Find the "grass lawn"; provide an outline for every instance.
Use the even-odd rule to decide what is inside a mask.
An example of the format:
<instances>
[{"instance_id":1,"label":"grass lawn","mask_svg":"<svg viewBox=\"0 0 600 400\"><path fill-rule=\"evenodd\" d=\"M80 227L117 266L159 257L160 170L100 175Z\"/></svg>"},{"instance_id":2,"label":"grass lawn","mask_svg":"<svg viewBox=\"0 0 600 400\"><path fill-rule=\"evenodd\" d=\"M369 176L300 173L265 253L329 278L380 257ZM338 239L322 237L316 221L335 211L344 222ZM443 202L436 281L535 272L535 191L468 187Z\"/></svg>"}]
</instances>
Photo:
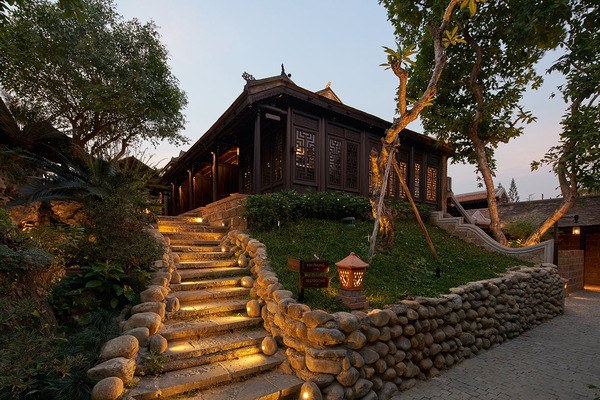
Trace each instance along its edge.
<instances>
[{"instance_id":1,"label":"grass lawn","mask_svg":"<svg viewBox=\"0 0 600 400\"><path fill-rule=\"evenodd\" d=\"M515 265L532 265L524 261L486 251L474 245L466 243L429 224L428 229L440 258L441 278L435 276L435 262L417 222L412 221L398 221L396 225L395 246L389 250L378 249L371 265L367 268L364 286L364 292L372 308L395 303L403 299L419 296L435 296L446 293L448 289L472 281L491 278ZM315 309L319 308L331 312L347 309L334 298L340 289L336 263L353 251L363 260L367 261L368 247L367 236L372 233L373 222L357 221L354 227L336 221L314 220L305 220L267 232L251 232L251 236L266 244L271 263L284 287L298 295L298 273L287 270L287 258L310 260L317 258L332 262L329 274L332 278L330 288L324 289L306 289L304 302Z\"/></svg>"}]
</instances>

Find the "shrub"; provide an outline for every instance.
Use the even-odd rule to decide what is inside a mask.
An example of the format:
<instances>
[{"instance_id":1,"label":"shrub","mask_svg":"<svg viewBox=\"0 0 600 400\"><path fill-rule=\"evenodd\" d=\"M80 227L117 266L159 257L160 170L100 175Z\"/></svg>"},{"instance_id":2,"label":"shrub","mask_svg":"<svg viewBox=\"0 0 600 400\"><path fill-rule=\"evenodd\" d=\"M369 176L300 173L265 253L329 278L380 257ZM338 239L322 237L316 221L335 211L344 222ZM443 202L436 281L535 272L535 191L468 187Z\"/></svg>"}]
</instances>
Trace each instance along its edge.
<instances>
[{"instance_id":1,"label":"shrub","mask_svg":"<svg viewBox=\"0 0 600 400\"><path fill-rule=\"evenodd\" d=\"M248 196L245 215L251 228L258 230L266 230L295 221L307 218L338 219L346 217L353 217L363 219L367 218L370 208L369 202L366 198L342 192L311 192L300 193L290 190L268 194Z\"/></svg>"},{"instance_id":2,"label":"shrub","mask_svg":"<svg viewBox=\"0 0 600 400\"><path fill-rule=\"evenodd\" d=\"M96 311L90 317L88 326L76 332L55 332L40 323L40 305L29 299L14 300L0 298L0 306L4 312L0 315L0 345L3 350L0 360L0 399L67 399L72 400L89 399L94 382L87 378L86 371L95 365L101 346L108 340L118 335L118 327L115 313L111 311Z\"/></svg>"},{"instance_id":3,"label":"shrub","mask_svg":"<svg viewBox=\"0 0 600 400\"><path fill-rule=\"evenodd\" d=\"M396 200L391 202L396 212L399 217L405 217L410 219L414 219L414 212L410 203L406 200L400 199L402 200ZM415 203L417 209L423 221L428 221L432 210L433 206L420 203Z\"/></svg>"},{"instance_id":4,"label":"shrub","mask_svg":"<svg viewBox=\"0 0 600 400\"><path fill-rule=\"evenodd\" d=\"M46 252L40 249L31 246L29 242L29 238L16 228L16 226L10 219L7 212L3 209L0 209L0 272L17 274L24 271L34 270L49 265L52 261L52 256Z\"/></svg>"},{"instance_id":5,"label":"shrub","mask_svg":"<svg viewBox=\"0 0 600 400\"><path fill-rule=\"evenodd\" d=\"M76 318L80 324L87 324L92 311L98 309L119 309L128 303L138 300L138 294L149 280L149 273L139 267L132 267L125 271L121 265L107 261L94 263L84 266L62 279L60 283L55 286L52 295L51 301L58 315L64 317Z\"/></svg>"},{"instance_id":6,"label":"shrub","mask_svg":"<svg viewBox=\"0 0 600 400\"><path fill-rule=\"evenodd\" d=\"M147 197L146 193L139 191L118 190L100 200L86 203L84 209L88 217L88 222L84 228L85 239L81 246L78 257L81 264L109 261L122 265L125 269L150 266L151 262L161 257L163 252L163 247L148 233L147 228L150 218L144 213Z\"/></svg>"},{"instance_id":7,"label":"shrub","mask_svg":"<svg viewBox=\"0 0 600 400\"><path fill-rule=\"evenodd\" d=\"M503 226L503 230L507 237L509 241L509 245L513 247L520 247L524 241L532 233L537 229L538 225L533 218L529 217L524 218L516 219L509 221ZM542 241L550 239L550 234L548 231L541 239Z\"/></svg>"}]
</instances>

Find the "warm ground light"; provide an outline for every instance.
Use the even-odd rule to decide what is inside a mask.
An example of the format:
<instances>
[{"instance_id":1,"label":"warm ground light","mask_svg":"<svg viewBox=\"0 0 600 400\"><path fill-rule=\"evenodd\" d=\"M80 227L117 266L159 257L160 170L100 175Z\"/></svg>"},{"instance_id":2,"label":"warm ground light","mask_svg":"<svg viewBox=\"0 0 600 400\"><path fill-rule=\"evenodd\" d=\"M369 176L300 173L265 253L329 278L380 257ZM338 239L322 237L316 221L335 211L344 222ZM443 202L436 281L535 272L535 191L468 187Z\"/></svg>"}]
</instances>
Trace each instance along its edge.
<instances>
[{"instance_id":1,"label":"warm ground light","mask_svg":"<svg viewBox=\"0 0 600 400\"><path fill-rule=\"evenodd\" d=\"M447 293L450 288L474 281L491 278L516 265L529 265L523 261L489 252L450 236L439 228L428 226L433 241L440 256L441 278L435 276L435 263L417 223L410 221L399 221L396 225L395 246L389 250L379 249L365 276L364 291L371 307L381 307L386 304L394 304L403 299L419 296L435 296ZM252 232L252 236L266 244L273 267L283 285L297 296L298 274L287 270L287 258L311 260L317 257L331 262L331 286L327 289L307 289L305 302L313 308L321 308L331 312L346 309L334 299L339 291L339 281L334 263L342 259L353 250L363 261L367 259L368 245L367 238L372 229L372 222L357 221L355 226L324 220L306 220L268 232Z\"/></svg>"}]
</instances>

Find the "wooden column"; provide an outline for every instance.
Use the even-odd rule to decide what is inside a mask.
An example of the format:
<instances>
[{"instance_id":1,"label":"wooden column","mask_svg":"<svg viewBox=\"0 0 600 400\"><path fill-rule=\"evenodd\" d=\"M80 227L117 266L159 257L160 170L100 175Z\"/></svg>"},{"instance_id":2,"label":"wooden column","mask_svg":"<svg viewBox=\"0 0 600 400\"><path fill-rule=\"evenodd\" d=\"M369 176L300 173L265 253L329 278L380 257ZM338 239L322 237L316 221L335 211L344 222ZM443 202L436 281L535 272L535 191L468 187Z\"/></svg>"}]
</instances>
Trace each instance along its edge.
<instances>
[{"instance_id":1,"label":"wooden column","mask_svg":"<svg viewBox=\"0 0 600 400\"><path fill-rule=\"evenodd\" d=\"M440 179L440 183L439 188L440 186L439 194L438 198L440 198L440 209L443 213L445 215L447 211L448 185L447 187L447 169L448 155L442 155L441 160L440 177L437 179Z\"/></svg>"},{"instance_id":2,"label":"wooden column","mask_svg":"<svg viewBox=\"0 0 600 400\"><path fill-rule=\"evenodd\" d=\"M253 168L253 190L254 194L259 194L261 191L260 184L261 186L261 134L260 117L260 113L261 112L257 111L255 121L254 131Z\"/></svg>"},{"instance_id":3,"label":"wooden column","mask_svg":"<svg viewBox=\"0 0 600 400\"><path fill-rule=\"evenodd\" d=\"M175 205L176 207L175 198L175 184L173 183L171 183L171 209L169 214L171 215L175 215Z\"/></svg>"},{"instance_id":4,"label":"wooden column","mask_svg":"<svg viewBox=\"0 0 600 400\"><path fill-rule=\"evenodd\" d=\"M294 153L294 139L292 135L292 109L289 105L287 111L286 128L285 139L283 153L284 163L283 167L284 187L286 189L291 189L293 180L291 173L295 164Z\"/></svg>"},{"instance_id":5,"label":"wooden column","mask_svg":"<svg viewBox=\"0 0 600 400\"><path fill-rule=\"evenodd\" d=\"M212 202L218 201L218 179L219 181L218 164L219 154L218 147L215 147L213 151L211 152L212 156Z\"/></svg>"},{"instance_id":6,"label":"wooden column","mask_svg":"<svg viewBox=\"0 0 600 400\"><path fill-rule=\"evenodd\" d=\"M193 182L193 167L192 165L188 171L188 187L189 191L188 198L188 210L192 210L194 207L194 203Z\"/></svg>"}]
</instances>

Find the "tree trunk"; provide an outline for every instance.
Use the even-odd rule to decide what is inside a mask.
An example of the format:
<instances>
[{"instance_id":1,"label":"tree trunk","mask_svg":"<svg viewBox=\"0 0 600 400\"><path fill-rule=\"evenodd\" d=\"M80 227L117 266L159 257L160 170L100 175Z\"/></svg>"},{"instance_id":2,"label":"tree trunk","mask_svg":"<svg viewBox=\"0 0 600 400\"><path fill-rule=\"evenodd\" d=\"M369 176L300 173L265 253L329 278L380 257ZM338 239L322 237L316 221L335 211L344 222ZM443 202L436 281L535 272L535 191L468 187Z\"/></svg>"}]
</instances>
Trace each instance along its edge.
<instances>
[{"instance_id":1,"label":"tree trunk","mask_svg":"<svg viewBox=\"0 0 600 400\"><path fill-rule=\"evenodd\" d=\"M473 145L473 149L476 157L478 169L482 175L485 184L487 195L489 213L491 222L490 229L495 240L503 245L507 245L507 240L501 228L496 199L495 196L495 190L491 172L485 152L485 145L479 136L479 126L483 117L484 107L485 101L483 95L482 85L479 79L483 57L483 50L470 35L466 28L463 32L465 40L473 49L476 55L467 86L475 98L477 103L477 108L469 128L467 135Z\"/></svg>"},{"instance_id":2,"label":"tree trunk","mask_svg":"<svg viewBox=\"0 0 600 400\"><path fill-rule=\"evenodd\" d=\"M539 243L542 236L559 220L563 217L576 202L578 200L579 196L577 184L577 177L575 173L567 171L566 163L563 159L558 162L556 170L558 177L563 200L557 209L528 237L524 243L525 247Z\"/></svg>"},{"instance_id":3,"label":"tree trunk","mask_svg":"<svg viewBox=\"0 0 600 400\"><path fill-rule=\"evenodd\" d=\"M490 218L490 230L495 240L503 245L507 245L507 240L501 228L501 226L495 194L495 189L491 172L485 153L483 144L476 134L469 134L470 138L473 143L477 161L478 169L482 175L484 182L487 194L488 207Z\"/></svg>"}]
</instances>

